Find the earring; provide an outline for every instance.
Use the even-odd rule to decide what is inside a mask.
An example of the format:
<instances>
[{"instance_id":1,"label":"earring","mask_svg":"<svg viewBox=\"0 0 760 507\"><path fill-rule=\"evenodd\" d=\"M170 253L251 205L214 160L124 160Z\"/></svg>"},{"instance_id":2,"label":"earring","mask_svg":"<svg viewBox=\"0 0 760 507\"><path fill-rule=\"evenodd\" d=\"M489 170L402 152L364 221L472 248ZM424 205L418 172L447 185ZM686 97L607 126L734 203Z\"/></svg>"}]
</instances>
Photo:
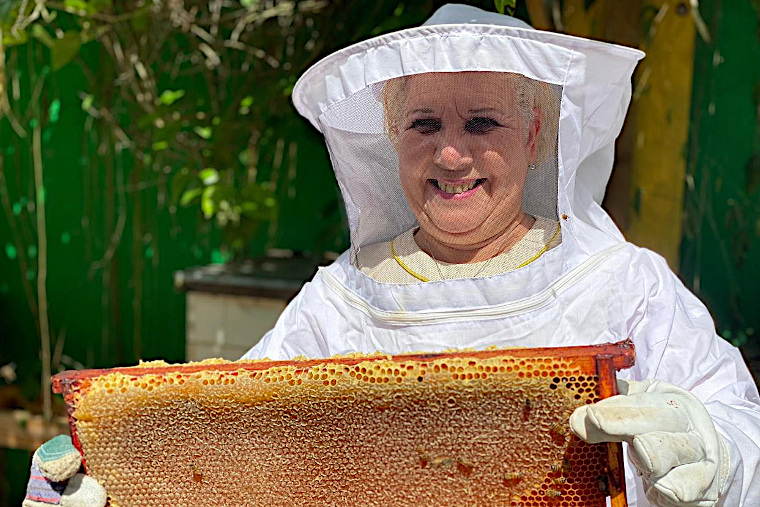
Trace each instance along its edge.
<instances>
[{"instance_id":1,"label":"earring","mask_svg":"<svg viewBox=\"0 0 760 507\"><path fill-rule=\"evenodd\" d=\"M535 163L531 163L528 168L530 170L535 170L537 166L536 165Z\"/></svg>"}]
</instances>

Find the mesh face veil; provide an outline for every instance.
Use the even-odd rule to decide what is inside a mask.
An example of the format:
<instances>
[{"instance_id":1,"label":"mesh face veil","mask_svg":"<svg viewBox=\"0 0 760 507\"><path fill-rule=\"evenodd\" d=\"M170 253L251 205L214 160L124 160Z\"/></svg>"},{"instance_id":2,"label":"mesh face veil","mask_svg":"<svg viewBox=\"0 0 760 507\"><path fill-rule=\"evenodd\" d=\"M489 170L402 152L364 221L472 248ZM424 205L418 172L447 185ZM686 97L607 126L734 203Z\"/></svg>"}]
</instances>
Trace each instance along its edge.
<instances>
[{"instance_id":1,"label":"mesh face veil","mask_svg":"<svg viewBox=\"0 0 760 507\"><path fill-rule=\"evenodd\" d=\"M360 243L354 259L357 267L374 278L398 283L499 274L527 263L559 243L556 203L557 185L557 127L560 88L513 73L485 72L461 72L457 73L425 73L387 80L376 95L383 107L385 133L397 157L398 178L408 206L420 227L387 243L372 244L363 251Z\"/></svg>"},{"instance_id":2,"label":"mesh face veil","mask_svg":"<svg viewBox=\"0 0 760 507\"><path fill-rule=\"evenodd\" d=\"M344 187L352 223L352 259L356 266L371 273L387 260L393 268L397 247L386 243L418 226L411 234L398 240L404 269L415 273L433 270L424 277L449 278L442 270L453 270L448 264L475 263L468 276L491 275L516 267L559 243L557 203L557 136L561 87L516 73L484 72L437 72L409 75L374 84L342 101L324 117L322 125L338 173L355 173ZM404 283L405 274L383 280ZM391 200L392 206L375 206L380 201ZM430 258L417 251L417 244L430 254ZM423 263L411 269L406 265ZM489 261L498 255L501 261Z\"/></svg>"},{"instance_id":3,"label":"mesh face veil","mask_svg":"<svg viewBox=\"0 0 760 507\"><path fill-rule=\"evenodd\" d=\"M379 281L397 283L499 275L523 267L550 250L566 269L612 244L622 241L622 236L599 206L611 167L612 144L620 128L630 94L630 75L641 53L635 50L533 30L511 18L461 6L447 6L433 16L432 24L371 39L327 57L304 74L294 89L295 106L324 134L346 206L351 236L350 263ZM402 266L407 274L377 278L384 262Z\"/></svg>"}]
</instances>

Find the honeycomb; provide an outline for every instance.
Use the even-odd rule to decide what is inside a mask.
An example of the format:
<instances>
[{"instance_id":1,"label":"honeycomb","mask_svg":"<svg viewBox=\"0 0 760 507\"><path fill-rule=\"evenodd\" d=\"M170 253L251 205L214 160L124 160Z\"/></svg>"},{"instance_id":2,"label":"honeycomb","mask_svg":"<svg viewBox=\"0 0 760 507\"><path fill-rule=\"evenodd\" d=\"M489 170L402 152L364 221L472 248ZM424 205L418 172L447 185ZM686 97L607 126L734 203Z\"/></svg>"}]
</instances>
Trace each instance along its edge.
<instances>
[{"instance_id":1,"label":"honeycomb","mask_svg":"<svg viewBox=\"0 0 760 507\"><path fill-rule=\"evenodd\" d=\"M615 370L633 365L633 348L629 341L602 346L546 349L517 349L394 356L348 356L317 360L227 362L219 360L181 365L150 363L130 368L65 372L54 377L54 390L63 394L69 408L72 433L90 474L106 486L111 507L160 506L291 506L362 505L368 507L494 505L562 507L606 505L606 496L613 495L613 505L625 505L619 444L587 445L569 432L568 419L574 408L614 393Z\"/></svg>"}]
</instances>

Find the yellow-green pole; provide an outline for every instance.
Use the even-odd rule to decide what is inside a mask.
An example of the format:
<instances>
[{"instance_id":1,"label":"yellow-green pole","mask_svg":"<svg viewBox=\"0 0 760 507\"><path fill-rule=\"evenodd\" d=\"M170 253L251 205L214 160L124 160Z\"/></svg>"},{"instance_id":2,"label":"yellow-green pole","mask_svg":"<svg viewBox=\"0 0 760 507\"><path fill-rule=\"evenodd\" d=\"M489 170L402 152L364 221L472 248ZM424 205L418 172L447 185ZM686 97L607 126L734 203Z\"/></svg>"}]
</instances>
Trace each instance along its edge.
<instances>
[{"instance_id":1,"label":"yellow-green pole","mask_svg":"<svg viewBox=\"0 0 760 507\"><path fill-rule=\"evenodd\" d=\"M695 25L686 2L671 0L645 0L643 4L644 14L650 13L651 24L643 35L642 48L647 54L635 76L632 106L635 110L636 123L635 127L628 221L626 236L633 243L650 248L664 256L672 269L677 270L679 265L679 251L682 234L683 200L686 169L685 148L687 142L692 85L695 38Z\"/></svg>"}]
</instances>

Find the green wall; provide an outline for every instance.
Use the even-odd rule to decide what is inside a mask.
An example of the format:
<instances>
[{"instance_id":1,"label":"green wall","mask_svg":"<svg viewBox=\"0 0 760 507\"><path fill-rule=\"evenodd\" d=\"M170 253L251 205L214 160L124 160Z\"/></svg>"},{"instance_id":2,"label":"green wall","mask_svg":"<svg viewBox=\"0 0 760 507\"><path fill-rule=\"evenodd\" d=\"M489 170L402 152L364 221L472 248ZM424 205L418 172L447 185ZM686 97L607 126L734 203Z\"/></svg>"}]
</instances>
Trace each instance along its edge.
<instances>
[{"instance_id":1,"label":"green wall","mask_svg":"<svg viewBox=\"0 0 760 507\"><path fill-rule=\"evenodd\" d=\"M760 329L760 160L760 2L749 0L701 0L700 7L711 34L710 43L698 37L695 55L694 78L685 202L684 235L681 252L681 276L686 283L707 305L715 317L720 333L740 345L745 344L751 349L756 348Z\"/></svg>"},{"instance_id":2,"label":"green wall","mask_svg":"<svg viewBox=\"0 0 760 507\"><path fill-rule=\"evenodd\" d=\"M41 101L47 112L54 101L59 101L57 120L47 115L42 145L48 244L48 293L52 340L64 339L62 353L88 368L135 362L139 358L161 357L177 362L184 358L184 296L173 291L172 272L218 258L219 234L212 225L202 219L198 210L169 207L169 178L149 167L141 167L139 178L135 162L126 154L119 155L110 147L99 153L88 130L88 118L81 106L81 93L86 93L87 83L74 64L49 75ZM0 320L3 324L0 364L13 361L18 363L19 383L32 395L39 375L37 350L40 345L23 283L36 290L36 233L32 168L28 142L13 133L6 118L0 121L0 149L11 212L0 215ZM336 186L320 136L304 122L285 121L289 136L299 144L295 181L280 192L280 216L275 229L262 232L255 248L260 254L266 246L299 250L341 250L345 244ZM110 262L99 262L108 251L111 235L119 230L117 217L123 212L126 218L121 238ZM118 194L119 178L126 187L123 198ZM22 72L21 90L29 90ZM21 256L26 257L27 270L21 268ZM325 224L314 228L315 217ZM23 92L19 102L29 99Z\"/></svg>"}]
</instances>

